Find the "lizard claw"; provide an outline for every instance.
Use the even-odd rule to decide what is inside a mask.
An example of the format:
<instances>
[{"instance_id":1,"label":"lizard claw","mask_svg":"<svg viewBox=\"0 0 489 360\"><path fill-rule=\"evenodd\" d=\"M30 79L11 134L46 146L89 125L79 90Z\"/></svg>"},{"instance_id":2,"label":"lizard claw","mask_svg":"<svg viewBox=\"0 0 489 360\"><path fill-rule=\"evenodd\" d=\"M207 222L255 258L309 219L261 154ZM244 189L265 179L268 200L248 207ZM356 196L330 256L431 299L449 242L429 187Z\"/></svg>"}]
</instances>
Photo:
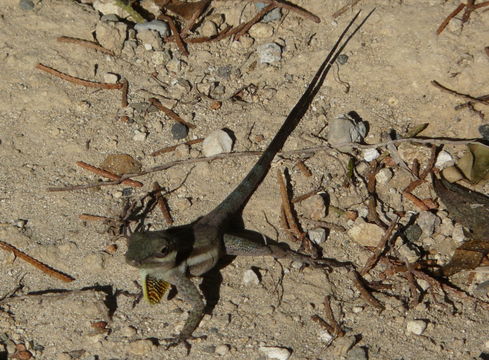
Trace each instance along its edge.
<instances>
[{"instance_id":1,"label":"lizard claw","mask_svg":"<svg viewBox=\"0 0 489 360\"><path fill-rule=\"evenodd\" d=\"M177 336L179 337L165 339L169 344L166 345L166 350L179 345L179 344L183 344L185 347L187 351L187 357L190 353L191 349L191 345L189 341L190 340L206 339L208 337L204 335L205 336L197 336L199 337L193 336Z\"/></svg>"}]
</instances>

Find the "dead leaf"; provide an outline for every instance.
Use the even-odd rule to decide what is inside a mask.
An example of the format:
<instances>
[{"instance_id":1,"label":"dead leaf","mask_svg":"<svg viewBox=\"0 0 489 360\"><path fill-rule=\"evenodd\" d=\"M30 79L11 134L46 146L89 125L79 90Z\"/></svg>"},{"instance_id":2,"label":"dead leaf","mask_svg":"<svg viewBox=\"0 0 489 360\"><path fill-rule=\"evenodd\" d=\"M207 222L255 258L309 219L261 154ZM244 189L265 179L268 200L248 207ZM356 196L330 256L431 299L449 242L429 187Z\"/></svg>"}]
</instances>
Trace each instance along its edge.
<instances>
[{"instance_id":1,"label":"dead leaf","mask_svg":"<svg viewBox=\"0 0 489 360\"><path fill-rule=\"evenodd\" d=\"M461 170L463 174L468 180L474 184L476 184L483 180L489 180L489 146L482 144L467 144L468 151L464 155L464 156L457 161L457 167Z\"/></svg>"},{"instance_id":2,"label":"dead leaf","mask_svg":"<svg viewBox=\"0 0 489 360\"><path fill-rule=\"evenodd\" d=\"M155 4L161 8L164 8L169 10L188 21L201 15L205 8L210 4L210 0L204 0L197 2L192 2L192 3L176 0L154 0Z\"/></svg>"}]
</instances>

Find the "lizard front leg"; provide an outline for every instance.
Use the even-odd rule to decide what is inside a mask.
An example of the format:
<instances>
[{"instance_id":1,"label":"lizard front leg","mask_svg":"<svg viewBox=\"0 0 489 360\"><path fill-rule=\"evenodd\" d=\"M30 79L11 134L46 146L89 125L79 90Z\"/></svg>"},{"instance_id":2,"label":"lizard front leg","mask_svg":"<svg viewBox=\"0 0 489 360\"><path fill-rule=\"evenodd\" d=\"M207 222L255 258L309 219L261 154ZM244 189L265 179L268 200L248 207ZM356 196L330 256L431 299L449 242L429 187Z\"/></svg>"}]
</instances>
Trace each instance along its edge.
<instances>
[{"instance_id":1,"label":"lizard front leg","mask_svg":"<svg viewBox=\"0 0 489 360\"><path fill-rule=\"evenodd\" d=\"M277 259L285 258L315 267L326 267L330 266L335 267L344 267L350 265L349 263L343 263L333 259L329 259L325 258L315 259L309 256L299 253L288 248L287 244L279 243L264 236L265 243L251 238L245 234L231 233L226 233L223 237L225 252L227 255L238 256L271 256Z\"/></svg>"},{"instance_id":2,"label":"lizard front leg","mask_svg":"<svg viewBox=\"0 0 489 360\"><path fill-rule=\"evenodd\" d=\"M197 287L185 274L176 273L166 280L176 287L179 293L192 307L183 328L180 333L176 338L170 339L171 343L167 346L170 347L183 343L187 350L187 356L190 352L191 346L188 341L188 340L193 338L192 334L198 326L204 315L204 310L205 306L202 295L200 293Z\"/></svg>"}]
</instances>

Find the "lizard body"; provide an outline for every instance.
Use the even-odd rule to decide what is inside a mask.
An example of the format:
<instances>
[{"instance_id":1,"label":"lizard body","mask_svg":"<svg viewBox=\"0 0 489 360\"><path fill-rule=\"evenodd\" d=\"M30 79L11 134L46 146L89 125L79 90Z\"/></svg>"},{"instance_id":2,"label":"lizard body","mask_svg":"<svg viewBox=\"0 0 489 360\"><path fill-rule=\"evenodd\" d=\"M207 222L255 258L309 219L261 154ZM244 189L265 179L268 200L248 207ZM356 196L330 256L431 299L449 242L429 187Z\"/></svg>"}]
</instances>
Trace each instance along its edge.
<instances>
[{"instance_id":1,"label":"lizard body","mask_svg":"<svg viewBox=\"0 0 489 360\"><path fill-rule=\"evenodd\" d=\"M215 208L206 215L189 224L160 231L137 232L130 236L126 256L127 263L140 269L143 276L169 283L175 286L179 292L192 306L185 324L174 344L183 342L188 346L187 341L199 324L204 314L204 302L200 293L189 277L201 275L213 268L223 255L249 255L254 256L269 255L278 258L286 257L310 264L317 264L314 259L282 247L276 243L268 244L258 244L237 235L230 234L226 226L230 218L241 210L268 172L273 159L302 118L321 86L331 66L348 42L370 16L373 10L367 16L346 39L344 44L340 44L360 13L351 20L322 64L305 92L294 107L264 152L246 176L228 196Z\"/></svg>"}]
</instances>

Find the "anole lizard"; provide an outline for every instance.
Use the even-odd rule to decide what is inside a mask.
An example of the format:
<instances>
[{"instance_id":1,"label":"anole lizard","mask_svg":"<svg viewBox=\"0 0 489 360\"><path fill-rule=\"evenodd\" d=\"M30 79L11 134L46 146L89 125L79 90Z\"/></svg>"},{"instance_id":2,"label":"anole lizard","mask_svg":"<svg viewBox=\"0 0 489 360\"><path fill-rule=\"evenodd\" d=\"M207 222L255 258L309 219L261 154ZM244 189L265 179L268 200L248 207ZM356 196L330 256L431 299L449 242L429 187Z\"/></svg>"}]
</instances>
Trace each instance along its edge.
<instances>
[{"instance_id":1,"label":"anole lizard","mask_svg":"<svg viewBox=\"0 0 489 360\"><path fill-rule=\"evenodd\" d=\"M196 285L190 280L189 276L200 276L213 268L221 257L225 255L272 256L276 258L288 258L313 265L319 265L323 259L316 260L309 257L281 247L276 244L260 244L236 235L231 235L227 229L230 217L242 210L248 200L268 172L273 159L304 115L321 86L331 66L349 41L371 15L373 9L345 40L343 44L340 44L357 18L359 13L349 23L322 64L305 92L294 107L275 136L257 162L238 186L214 209L204 216L189 224L160 231L135 232L128 238L128 249L125 256L128 264L139 268L143 277L145 296L152 302L158 302L160 297L169 284L174 285L182 296L192 307L182 330L170 346L183 342L190 349L188 342L204 315L204 301Z\"/></svg>"}]
</instances>

